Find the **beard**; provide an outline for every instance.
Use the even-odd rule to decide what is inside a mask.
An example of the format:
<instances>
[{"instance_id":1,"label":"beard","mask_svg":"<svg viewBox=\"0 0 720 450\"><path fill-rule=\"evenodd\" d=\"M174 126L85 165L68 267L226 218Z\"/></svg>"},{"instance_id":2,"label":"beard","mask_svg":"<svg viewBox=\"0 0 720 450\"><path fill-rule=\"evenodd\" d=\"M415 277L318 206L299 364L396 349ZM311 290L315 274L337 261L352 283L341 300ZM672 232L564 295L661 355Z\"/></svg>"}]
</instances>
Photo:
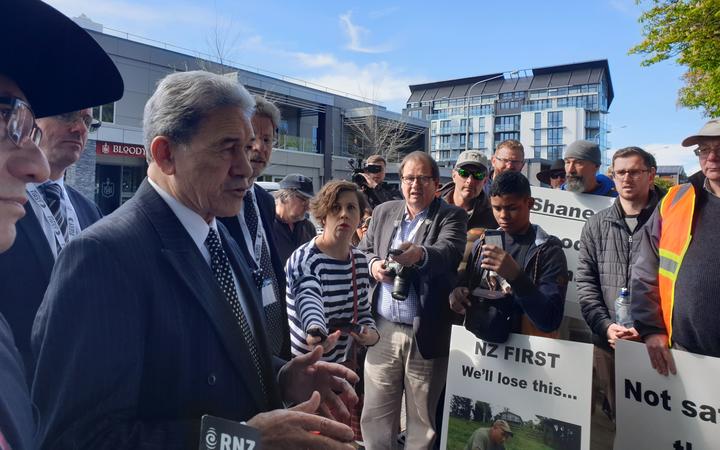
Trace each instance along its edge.
<instances>
[{"instance_id":1,"label":"beard","mask_svg":"<svg viewBox=\"0 0 720 450\"><path fill-rule=\"evenodd\" d=\"M566 177L566 181L565 185L567 191L577 193L582 193L585 191L585 187L582 176L570 175Z\"/></svg>"}]
</instances>

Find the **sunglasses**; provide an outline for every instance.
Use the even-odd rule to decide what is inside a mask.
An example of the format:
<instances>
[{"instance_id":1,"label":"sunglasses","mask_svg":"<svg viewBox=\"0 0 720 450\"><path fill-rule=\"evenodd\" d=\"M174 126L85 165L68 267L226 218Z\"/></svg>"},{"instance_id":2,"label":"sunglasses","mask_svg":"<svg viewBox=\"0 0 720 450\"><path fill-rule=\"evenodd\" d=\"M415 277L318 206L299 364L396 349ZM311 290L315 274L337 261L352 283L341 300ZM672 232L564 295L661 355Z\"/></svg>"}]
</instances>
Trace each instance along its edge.
<instances>
[{"instance_id":1,"label":"sunglasses","mask_svg":"<svg viewBox=\"0 0 720 450\"><path fill-rule=\"evenodd\" d=\"M37 146L40 142L42 137L42 131L36 125L34 113L28 104L20 99L12 97L0 97L0 116L5 122L5 129L7 137L17 146L20 147L28 140Z\"/></svg>"},{"instance_id":2,"label":"sunglasses","mask_svg":"<svg viewBox=\"0 0 720 450\"><path fill-rule=\"evenodd\" d=\"M566 176L565 172L554 172L556 173L551 173L549 176L550 179L553 179L566 178Z\"/></svg>"},{"instance_id":3,"label":"sunglasses","mask_svg":"<svg viewBox=\"0 0 720 450\"><path fill-rule=\"evenodd\" d=\"M475 172L462 168L457 168L456 171L460 177L465 178L469 178L467 177L472 176L474 180L481 181L486 177L486 173L482 171L475 171Z\"/></svg>"}]
</instances>

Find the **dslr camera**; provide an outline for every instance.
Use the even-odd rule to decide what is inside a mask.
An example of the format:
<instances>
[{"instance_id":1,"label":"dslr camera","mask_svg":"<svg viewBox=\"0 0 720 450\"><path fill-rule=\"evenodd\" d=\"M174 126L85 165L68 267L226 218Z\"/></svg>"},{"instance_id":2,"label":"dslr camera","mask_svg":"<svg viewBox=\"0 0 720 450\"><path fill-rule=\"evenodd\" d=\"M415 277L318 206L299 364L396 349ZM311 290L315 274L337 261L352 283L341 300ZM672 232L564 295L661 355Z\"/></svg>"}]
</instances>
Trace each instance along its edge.
<instances>
[{"instance_id":1,"label":"dslr camera","mask_svg":"<svg viewBox=\"0 0 720 450\"><path fill-rule=\"evenodd\" d=\"M394 299L403 301L406 300L411 286L417 274L417 268L410 266L404 266L392 260L392 257L400 254L404 251L400 249L391 249L386 262L385 269L388 273L389 276L394 277L392 296Z\"/></svg>"},{"instance_id":2,"label":"dslr camera","mask_svg":"<svg viewBox=\"0 0 720 450\"><path fill-rule=\"evenodd\" d=\"M361 187L367 187L367 182L361 174L366 173L379 173L382 169L382 167L378 165L370 165L364 166L362 159L358 158L357 160L349 160L348 163L352 170L351 181Z\"/></svg>"}]
</instances>

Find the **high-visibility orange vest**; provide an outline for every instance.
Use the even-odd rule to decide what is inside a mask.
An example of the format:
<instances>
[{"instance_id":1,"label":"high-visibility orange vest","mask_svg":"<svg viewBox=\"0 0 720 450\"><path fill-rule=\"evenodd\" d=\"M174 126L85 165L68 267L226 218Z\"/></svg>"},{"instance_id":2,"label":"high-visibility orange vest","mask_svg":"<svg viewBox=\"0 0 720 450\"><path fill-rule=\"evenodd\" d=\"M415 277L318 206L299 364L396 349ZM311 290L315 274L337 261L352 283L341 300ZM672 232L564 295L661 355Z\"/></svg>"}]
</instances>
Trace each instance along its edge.
<instances>
[{"instance_id":1,"label":"high-visibility orange vest","mask_svg":"<svg viewBox=\"0 0 720 450\"><path fill-rule=\"evenodd\" d=\"M695 205L695 188L689 183L673 186L662 201L660 206L661 226L661 232L659 246L659 268L658 272L659 292L664 324L668 335L668 346L672 341L672 317L675 300L675 284L684 257L691 240L692 221Z\"/></svg>"}]
</instances>

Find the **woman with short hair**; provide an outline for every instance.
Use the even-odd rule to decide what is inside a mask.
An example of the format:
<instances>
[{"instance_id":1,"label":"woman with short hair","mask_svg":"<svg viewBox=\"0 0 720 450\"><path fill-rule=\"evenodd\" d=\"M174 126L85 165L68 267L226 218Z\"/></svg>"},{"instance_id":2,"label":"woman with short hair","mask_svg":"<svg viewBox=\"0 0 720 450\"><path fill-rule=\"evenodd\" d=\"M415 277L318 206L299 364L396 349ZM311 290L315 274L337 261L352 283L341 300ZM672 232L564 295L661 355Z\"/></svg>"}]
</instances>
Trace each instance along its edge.
<instances>
[{"instance_id":1,"label":"woman with short hair","mask_svg":"<svg viewBox=\"0 0 720 450\"><path fill-rule=\"evenodd\" d=\"M286 265L287 281L287 308L290 327L292 355L297 356L308 352L318 345L324 346L323 360L353 365L351 347L353 341L363 346L374 345L379 337L371 312L371 305L369 300L370 280L366 255L351 245L351 240L360 222L361 216L367 205L364 196L353 183L338 180L328 182L312 200L310 206L311 212L324 229L322 233L297 249L290 257Z\"/></svg>"}]
</instances>

